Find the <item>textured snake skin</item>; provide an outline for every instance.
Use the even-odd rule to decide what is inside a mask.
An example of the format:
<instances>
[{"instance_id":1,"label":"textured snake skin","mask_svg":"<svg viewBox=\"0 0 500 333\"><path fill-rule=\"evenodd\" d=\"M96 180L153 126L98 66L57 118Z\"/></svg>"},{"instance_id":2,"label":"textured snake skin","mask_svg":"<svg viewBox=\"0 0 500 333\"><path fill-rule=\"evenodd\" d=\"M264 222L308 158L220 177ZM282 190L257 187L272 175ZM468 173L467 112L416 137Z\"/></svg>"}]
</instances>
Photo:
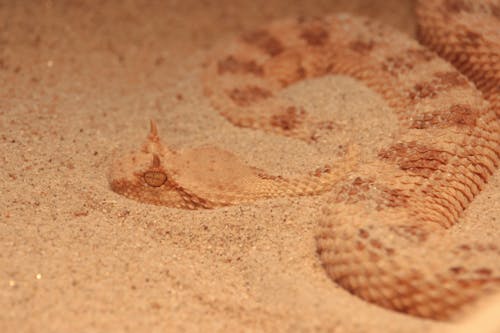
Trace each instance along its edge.
<instances>
[{"instance_id":1,"label":"textured snake skin","mask_svg":"<svg viewBox=\"0 0 500 333\"><path fill-rule=\"evenodd\" d=\"M110 183L114 191L142 202L192 209L214 207L279 196L316 194L332 190L330 202L324 210L317 239L319 256L329 276L342 287L366 300L388 308L418 316L437 319L454 318L464 306L483 295L500 289L500 245L464 237L454 232L452 227L498 167L500 156L500 30L498 1L424 0L418 2L419 37L433 52L402 34L371 20L341 14L315 19L291 19L279 20L225 44L216 51L203 76L205 91L215 109L236 126L255 128L312 142L317 139L319 130L329 130L333 124L315 119L310 112L280 97L281 90L301 80L327 75L345 75L357 80L383 97L398 117L401 134L389 145L378 151L377 158L359 166L352 148L336 166L291 179L267 175L262 171L245 165L230 153L208 147L182 152L173 152L160 143L155 126L141 151L126 156L114 164L110 173Z\"/></svg>"}]
</instances>

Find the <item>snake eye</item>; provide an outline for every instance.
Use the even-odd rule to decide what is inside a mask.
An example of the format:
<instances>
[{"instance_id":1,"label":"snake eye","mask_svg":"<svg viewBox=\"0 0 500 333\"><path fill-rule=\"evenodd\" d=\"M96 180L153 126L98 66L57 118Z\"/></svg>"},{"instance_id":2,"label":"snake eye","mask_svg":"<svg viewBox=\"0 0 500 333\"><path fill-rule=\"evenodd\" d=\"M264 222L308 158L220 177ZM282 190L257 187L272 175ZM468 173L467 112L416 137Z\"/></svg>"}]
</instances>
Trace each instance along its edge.
<instances>
[{"instance_id":1,"label":"snake eye","mask_svg":"<svg viewBox=\"0 0 500 333\"><path fill-rule=\"evenodd\" d=\"M167 179L167 175L162 172L158 171L149 171L144 173L144 181L150 186L155 187L159 187L165 183Z\"/></svg>"},{"instance_id":2,"label":"snake eye","mask_svg":"<svg viewBox=\"0 0 500 333\"><path fill-rule=\"evenodd\" d=\"M164 172L156 170L152 170L144 173L143 177L145 182L150 186L155 187L159 187L163 185L167 180L167 176ZM159 159L158 155L154 154L153 157L152 164L152 168L156 169L160 167L161 165L160 159Z\"/></svg>"}]
</instances>

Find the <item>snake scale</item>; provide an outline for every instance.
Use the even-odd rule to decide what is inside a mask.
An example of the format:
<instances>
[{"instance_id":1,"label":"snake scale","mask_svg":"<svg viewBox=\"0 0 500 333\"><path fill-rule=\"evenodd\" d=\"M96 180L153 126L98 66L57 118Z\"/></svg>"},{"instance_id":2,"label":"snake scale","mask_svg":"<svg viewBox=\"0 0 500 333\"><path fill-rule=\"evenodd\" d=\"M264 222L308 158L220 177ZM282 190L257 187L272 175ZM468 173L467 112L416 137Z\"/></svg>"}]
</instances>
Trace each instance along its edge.
<instances>
[{"instance_id":1,"label":"snake scale","mask_svg":"<svg viewBox=\"0 0 500 333\"><path fill-rule=\"evenodd\" d=\"M109 179L111 188L116 192L141 202L187 209L212 208L279 196L312 195L331 191L328 205L322 212L317 242L319 256L327 273L337 284L365 300L387 308L421 317L443 320L455 318L466 305L483 295L500 290L500 245L476 239L461 239L450 231L499 166L500 154L500 2L491 0L421 0L417 2L418 37L423 46L405 35L372 20L340 13L318 18L281 19L238 37L214 52L202 78L206 94L215 109L234 125L258 129L312 142L317 138L318 129L328 129L331 124L314 118L308 111L280 97L279 92L299 81L327 75L343 75L355 79L381 96L396 114L401 131L392 143L378 151L376 160L361 165L355 148L349 148L335 166L329 166L292 178L268 175L263 171L245 164L232 154L214 147L203 147L180 151L172 151L161 142L154 121L147 140L140 150L126 155L112 164Z\"/></svg>"}]
</instances>

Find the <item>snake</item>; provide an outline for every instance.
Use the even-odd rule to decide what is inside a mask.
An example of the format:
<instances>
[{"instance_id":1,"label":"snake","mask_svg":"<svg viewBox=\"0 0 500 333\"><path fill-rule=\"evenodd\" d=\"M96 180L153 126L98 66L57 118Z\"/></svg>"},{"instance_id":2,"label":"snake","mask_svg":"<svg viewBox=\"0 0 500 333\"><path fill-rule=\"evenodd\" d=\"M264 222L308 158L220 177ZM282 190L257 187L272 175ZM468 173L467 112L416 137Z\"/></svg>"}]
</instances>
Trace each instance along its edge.
<instances>
[{"instance_id":1,"label":"snake","mask_svg":"<svg viewBox=\"0 0 500 333\"><path fill-rule=\"evenodd\" d=\"M482 191L498 167L500 159L500 4L498 0L417 0L417 40L375 20L344 13L335 13L319 17L301 17L277 19L215 46L200 78L205 94L213 109L235 126L269 132L314 144L322 133L335 130L331 122L316 118L311 110L295 104L281 94L283 90L300 82L331 75L348 76L381 96L396 116L399 131L391 142L377 151L374 159L361 164L358 147L348 146L334 164L291 177L268 174L264 170L248 165L232 153L210 145L175 151L160 140L156 123L152 121L149 135L140 149L123 155L112 163L108 177L111 190L139 202L183 209L211 209L278 197L329 194L318 219L317 254L328 276L347 291L371 303L396 311L419 317L440 320L454 320L471 304L483 296L500 290L500 244L462 236L453 231L471 203Z\"/></svg>"}]
</instances>

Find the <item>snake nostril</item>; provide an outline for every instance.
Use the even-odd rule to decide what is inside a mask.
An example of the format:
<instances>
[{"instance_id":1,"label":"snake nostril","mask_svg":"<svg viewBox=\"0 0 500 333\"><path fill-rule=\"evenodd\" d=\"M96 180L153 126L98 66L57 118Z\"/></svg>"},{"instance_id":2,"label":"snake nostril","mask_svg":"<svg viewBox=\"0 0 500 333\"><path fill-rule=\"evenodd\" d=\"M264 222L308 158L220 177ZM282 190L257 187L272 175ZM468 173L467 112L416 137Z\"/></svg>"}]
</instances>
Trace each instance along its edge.
<instances>
[{"instance_id":1,"label":"snake nostril","mask_svg":"<svg viewBox=\"0 0 500 333\"><path fill-rule=\"evenodd\" d=\"M167 175L162 172L156 171L149 171L144 173L143 177L145 182L150 186L155 187L159 187L163 185L167 180Z\"/></svg>"}]
</instances>

